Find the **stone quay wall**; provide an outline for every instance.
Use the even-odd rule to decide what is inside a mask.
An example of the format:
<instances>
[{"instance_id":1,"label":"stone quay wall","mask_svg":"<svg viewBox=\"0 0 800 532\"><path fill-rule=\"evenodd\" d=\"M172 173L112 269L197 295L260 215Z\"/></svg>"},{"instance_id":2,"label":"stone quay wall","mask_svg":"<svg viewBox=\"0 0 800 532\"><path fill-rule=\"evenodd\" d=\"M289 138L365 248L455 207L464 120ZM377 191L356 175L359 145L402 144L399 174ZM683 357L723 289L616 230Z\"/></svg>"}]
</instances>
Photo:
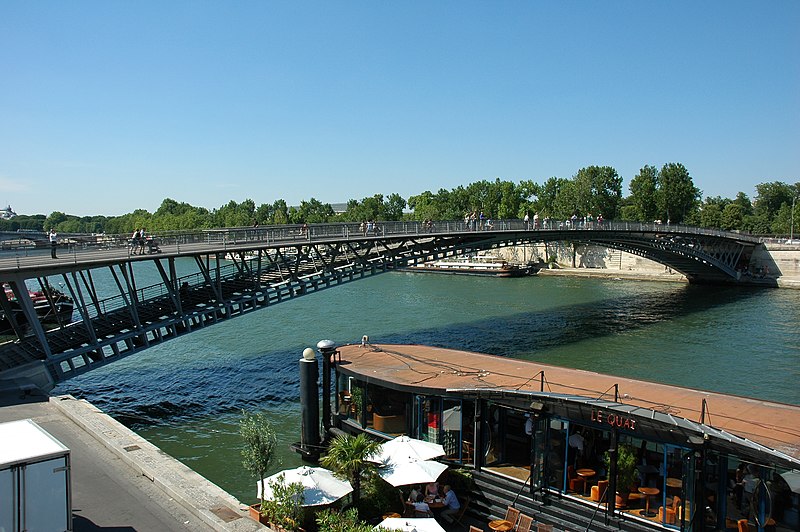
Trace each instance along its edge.
<instances>
[{"instance_id":1,"label":"stone quay wall","mask_svg":"<svg viewBox=\"0 0 800 532\"><path fill-rule=\"evenodd\" d=\"M542 273L553 275L577 275L650 279L680 282L686 282L685 276L657 262L630 253L595 245L579 244L575 246L569 242L552 242L504 248L494 252L510 262L539 262L547 264L550 257L556 256L557 269L543 269ZM742 279L749 284L800 289L800 245L792 245L776 243L765 243L757 247L751 258L749 270L756 275Z\"/></svg>"}]
</instances>

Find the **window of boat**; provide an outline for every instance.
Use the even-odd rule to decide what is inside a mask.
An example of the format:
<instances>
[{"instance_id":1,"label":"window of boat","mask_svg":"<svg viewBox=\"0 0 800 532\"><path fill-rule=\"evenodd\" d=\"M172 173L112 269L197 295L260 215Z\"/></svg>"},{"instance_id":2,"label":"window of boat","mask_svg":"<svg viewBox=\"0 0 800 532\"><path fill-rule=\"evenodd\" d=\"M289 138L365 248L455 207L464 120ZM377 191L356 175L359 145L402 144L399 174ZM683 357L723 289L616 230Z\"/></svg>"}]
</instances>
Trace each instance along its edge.
<instances>
[{"instance_id":1,"label":"window of boat","mask_svg":"<svg viewBox=\"0 0 800 532\"><path fill-rule=\"evenodd\" d=\"M442 444L442 438L440 432L440 421L442 414L442 401L439 397L427 396L421 396L418 402L416 427L418 432L417 437L422 440L438 444Z\"/></svg>"},{"instance_id":2,"label":"window of boat","mask_svg":"<svg viewBox=\"0 0 800 532\"><path fill-rule=\"evenodd\" d=\"M473 463L474 457L473 453L474 431L474 401L464 400L444 399L442 403L443 409L441 419L441 425L442 443L448 460L463 463Z\"/></svg>"},{"instance_id":3,"label":"window of boat","mask_svg":"<svg viewBox=\"0 0 800 532\"><path fill-rule=\"evenodd\" d=\"M526 419L524 411L510 408L503 405L490 402L486 406L488 414L484 418L483 428L484 432L483 442L484 446L483 453L485 460L484 465L498 467L530 467L530 440L525 430Z\"/></svg>"},{"instance_id":4,"label":"window of boat","mask_svg":"<svg viewBox=\"0 0 800 532\"><path fill-rule=\"evenodd\" d=\"M738 515L767 530L800 530L800 471L754 463L732 456L719 458L725 464L722 468L726 497L715 506L716 510L728 516ZM717 522L721 521L717 514Z\"/></svg>"},{"instance_id":5,"label":"window of boat","mask_svg":"<svg viewBox=\"0 0 800 532\"><path fill-rule=\"evenodd\" d=\"M633 437L627 434L620 434L618 448L618 461L623 462L624 456L633 457L634 473L628 487L618 485L616 490L629 500L624 511L641 516L640 506L649 507L651 512L646 517L668 527L684 527L692 521L694 484L694 471L695 459L699 457L690 449L650 440ZM709 483L715 477L708 476Z\"/></svg>"},{"instance_id":6,"label":"window of boat","mask_svg":"<svg viewBox=\"0 0 800 532\"><path fill-rule=\"evenodd\" d=\"M411 394L375 385L369 385L367 388L368 402L371 408L371 415L368 420L374 430L390 435L408 434L409 430L408 420L413 406L413 398Z\"/></svg>"},{"instance_id":7,"label":"window of boat","mask_svg":"<svg viewBox=\"0 0 800 532\"><path fill-rule=\"evenodd\" d=\"M535 447L534 463L543 463L542 485L564 493L569 493L595 503L602 495L601 491L607 487L608 465L605 457L611 441L612 432L558 418L549 418L546 425L539 424L536 431L547 431L543 434L537 434L537 440L542 442Z\"/></svg>"}]
</instances>

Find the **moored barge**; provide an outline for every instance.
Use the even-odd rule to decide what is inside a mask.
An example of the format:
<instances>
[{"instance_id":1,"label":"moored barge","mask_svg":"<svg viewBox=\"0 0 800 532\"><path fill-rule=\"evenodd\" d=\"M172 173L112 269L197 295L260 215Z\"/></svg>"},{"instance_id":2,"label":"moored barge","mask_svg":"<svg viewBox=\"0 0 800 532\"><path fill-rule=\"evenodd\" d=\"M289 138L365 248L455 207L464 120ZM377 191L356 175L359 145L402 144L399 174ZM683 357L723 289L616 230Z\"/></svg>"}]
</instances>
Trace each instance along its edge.
<instances>
[{"instance_id":1,"label":"moored barge","mask_svg":"<svg viewBox=\"0 0 800 532\"><path fill-rule=\"evenodd\" d=\"M482 260L462 260L458 261L448 260L429 262L408 267L407 271L433 273L467 275L507 277L522 277L538 274L538 267L530 264L519 264L509 263L503 260L492 261Z\"/></svg>"},{"instance_id":2,"label":"moored barge","mask_svg":"<svg viewBox=\"0 0 800 532\"><path fill-rule=\"evenodd\" d=\"M471 511L485 517L500 517L510 504L536 517L539 522L589 530L754 530L798 531L800 477L800 406L654 383L514 359L419 345L373 345L365 338L361 344L338 347L330 341L319 342L323 363L323 425L327 432L364 432L381 439L403 434L444 445L449 463L472 470L475 487Z\"/></svg>"}]
</instances>

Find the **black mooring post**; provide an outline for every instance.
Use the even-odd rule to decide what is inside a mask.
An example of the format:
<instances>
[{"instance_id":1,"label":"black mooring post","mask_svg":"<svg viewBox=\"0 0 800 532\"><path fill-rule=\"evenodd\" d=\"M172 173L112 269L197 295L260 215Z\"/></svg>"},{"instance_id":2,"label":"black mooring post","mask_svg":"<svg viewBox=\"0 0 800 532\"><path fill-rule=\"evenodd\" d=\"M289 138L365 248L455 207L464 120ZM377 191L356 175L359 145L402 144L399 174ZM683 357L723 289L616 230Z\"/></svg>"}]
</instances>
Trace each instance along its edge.
<instances>
[{"instance_id":1,"label":"black mooring post","mask_svg":"<svg viewBox=\"0 0 800 532\"><path fill-rule=\"evenodd\" d=\"M300 451L304 458L310 458L314 459L319 456L320 439L319 428L319 396L318 365L314 351L310 348L306 348L303 352L303 357L299 360L301 412L301 434Z\"/></svg>"},{"instance_id":2,"label":"black mooring post","mask_svg":"<svg viewBox=\"0 0 800 532\"><path fill-rule=\"evenodd\" d=\"M332 359L336 352L336 344L330 340L322 340L316 345L321 355L323 372L322 379L322 413L323 435L323 440L327 442L332 424L331 391L331 379Z\"/></svg>"}]
</instances>

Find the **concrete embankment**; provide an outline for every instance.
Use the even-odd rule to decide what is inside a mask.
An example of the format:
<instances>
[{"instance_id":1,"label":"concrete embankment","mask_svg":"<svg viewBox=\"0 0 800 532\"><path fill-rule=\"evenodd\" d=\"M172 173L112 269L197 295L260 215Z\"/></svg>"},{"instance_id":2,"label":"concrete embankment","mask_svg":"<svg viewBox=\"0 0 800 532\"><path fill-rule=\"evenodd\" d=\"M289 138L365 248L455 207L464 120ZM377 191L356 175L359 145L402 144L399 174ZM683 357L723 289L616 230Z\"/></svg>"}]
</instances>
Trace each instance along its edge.
<instances>
[{"instance_id":1,"label":"concrete embankment","mask_svg":"<svg viewBox=\"0 0 800 532\"><path fill-rule=\"evenodd\" d=\"M71 450L72 503L74 532L104 529L152 531L188 531L209 530L235 532L248 532L268 529L248 517L248 508L234 497L87 402L68 396L37 398L29 396L2 401L0 408L0 422L31 418Z\"/></svg>"},{"instance_id":2,"label":"concrete embankment","mask_svg":"<svg viewBox=\"0 0 800 532\"><path fill-rule=\"evenodd\" d=\"M581 244L573 247L570 243L544 243L527 246L520 246L502 249L496 252L510 262L539 262L547 263L552 258L556 259L557 268L540 270L543 275L555 275L650 280L677 282L686 282L686 277L661 264L642 257L621 251L598 246ZM800 289L800 246L774 243L759 245L750 259L749 270L753 275L745 275L740 279L740 283L756 286L788 288Z\"/></svg>"}]
</instances>

